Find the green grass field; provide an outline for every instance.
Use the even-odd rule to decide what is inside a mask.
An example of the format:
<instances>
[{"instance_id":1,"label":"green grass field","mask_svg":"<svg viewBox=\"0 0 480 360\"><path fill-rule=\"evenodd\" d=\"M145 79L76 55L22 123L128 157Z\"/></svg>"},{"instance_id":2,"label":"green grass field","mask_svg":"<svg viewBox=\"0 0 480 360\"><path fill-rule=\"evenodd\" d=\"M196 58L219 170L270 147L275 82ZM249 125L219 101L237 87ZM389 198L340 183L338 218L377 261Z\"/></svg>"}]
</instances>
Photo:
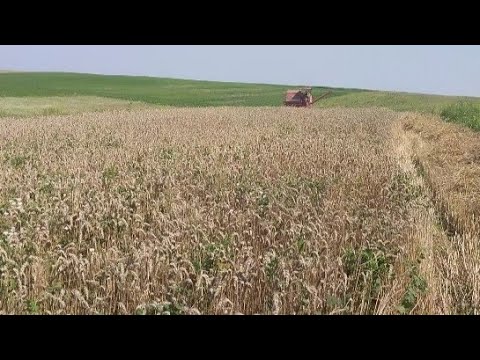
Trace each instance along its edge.
<instances>
[{"instance_id":1,"label":"green grass field","mask_svg":"<svg viewBox=\"0 0 480 360\"><path fill-rule=\"evenodd\" d=\"M477 131L480 131L480 104L477 102L470 102L464 101L446 107L441 111L441 115L443 119L449 122L453 122L462 124L467 126Z\"/></svg>"},{"instance_id":2,"label":"green grass field","mask_svg":"<svg viewBox=\"0 0 480 360\"><path fill-rule=\"evenodd\" d=\"M151 104L187 107L200 106L278 106L282 105L284 91L291 86L255 84L212 82L131 76L115 76L68 73L1 73L0 78L0 97L27 97L37 96L41 97L60 96L94 96L145 102ZM334 97L361 90L349 89L335 89L318 87L313 89L317 95L327 90L331 90Z\"/></svg>"},{"instance_id":3,"label":"green grass field","mask_svg":"<svg viewBox=\"0 0 480 360\"><path fill-rule=\"evenodd\" d=\"M476 102L480 104L480 98L472 98L448 96L417 94L373 91L371 92L359 92L346 94L342 96L329 98L319 102L317 106L324 107L367 107L378 106L387 108L398 111L413 111L433 113L440 113L445 107L456 103L462 101Z\"/></svg>"},{"instance_id":4,"label":"green grass field","mask_svg":"<svg viewBox=\"0 0 480 360\"><path fill-rule=\"evenodd\" d=\"M284 91L295 86L217 82L131 76L115 76L69 73L0 72L0 117L62 114L123 108L134 108L148 106L168 106L191 107L218 106L282 106ZM327 98L319 101L315 106L322 107L384 107L399 111L415 111L439 114L446 120L462 123L475 129L480 129L480 98L473 98L375 91L342 88L314 87L312 92L317 96L331 90L331 95ZM461 104L474 104L465 111L460 110Z\"/></svg>"}]
</instances>

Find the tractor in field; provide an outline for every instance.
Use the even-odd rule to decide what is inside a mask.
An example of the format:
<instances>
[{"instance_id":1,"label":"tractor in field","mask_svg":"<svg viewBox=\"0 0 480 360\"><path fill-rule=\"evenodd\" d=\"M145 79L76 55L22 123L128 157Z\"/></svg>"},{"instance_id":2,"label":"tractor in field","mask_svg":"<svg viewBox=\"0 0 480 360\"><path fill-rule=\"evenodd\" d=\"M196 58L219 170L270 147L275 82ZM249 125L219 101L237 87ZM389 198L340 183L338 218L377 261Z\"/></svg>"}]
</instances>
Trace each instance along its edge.
<instances>
[{"instance_id":1,"label":"tractor in field","mask_svg":"<svg viewBox=\"0 0 480 360\"><path fill-rule=\"evenodd\" d=\"M303 107L309 107L321 99L322 99L329 95L332 92L328 92L313 100L312 92L312 88L308 87L300 89L292 90L287 90L284 101L284 106Z\"/></svg>"}]
</instances>

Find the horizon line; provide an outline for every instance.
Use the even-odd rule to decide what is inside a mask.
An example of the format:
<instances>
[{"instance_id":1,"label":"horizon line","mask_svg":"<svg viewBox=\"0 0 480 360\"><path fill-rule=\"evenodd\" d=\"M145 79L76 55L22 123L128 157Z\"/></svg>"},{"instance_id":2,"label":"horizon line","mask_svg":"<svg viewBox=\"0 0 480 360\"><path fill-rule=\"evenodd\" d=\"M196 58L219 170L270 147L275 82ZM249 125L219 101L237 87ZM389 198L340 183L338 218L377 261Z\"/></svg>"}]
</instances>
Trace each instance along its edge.
<instances>
[{"instance_id":1,"label":"horizon line","mask_svg":"<svg viewBox=\"0 0 480 360\"><path fill-rule=\"evenodd\" d=\"M446 96L464 98L480 98L480 96L435 93L417 92L398 90L388 90L365 88L322 85L302 84L286 84L258 82L223 80L212 80L193 78L158 76L149 75L117 74L109 74L93 72L58 71L30 70L8 69L0 69L0 74L24 73L46 73L67 74L84 75L107 76L138 77L157 79L206 82L216 83L235 84L260 85L284 87L302 87L325 88L331 89L352 90L370 92L378 92L417 95L442 96Z\"/></svg>"}]
</instances>

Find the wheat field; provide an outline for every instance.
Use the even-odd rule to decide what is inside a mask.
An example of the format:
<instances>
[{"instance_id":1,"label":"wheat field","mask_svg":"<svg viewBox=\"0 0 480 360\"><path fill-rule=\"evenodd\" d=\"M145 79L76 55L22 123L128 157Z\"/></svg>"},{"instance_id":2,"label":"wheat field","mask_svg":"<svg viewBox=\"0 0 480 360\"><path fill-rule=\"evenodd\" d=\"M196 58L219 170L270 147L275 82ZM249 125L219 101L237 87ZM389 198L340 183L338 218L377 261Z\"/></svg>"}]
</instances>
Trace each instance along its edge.
<instances>
[{"instance_id":1,"label":"wheat field","mask_svg":"<svg viewBox=\"0 0 480 360\"><path fill-rule=\"evenodd\" d=\"M360 109L222 108L175 108L114 111L71 115L0 119L0 314L371 314L478 313L480 304L477 276L480 262L477 193L480 194L479 180L472 175L480 169L479 158L473 158L469 173L445 157L450 151L441 152L443 139L426 136L447 126L450 131L456 126L410 113L400 113L378 108ZM462 173L465 188L451 195L460 178L440 176L440 169L456 166L450 174ZM472 138L457 146L473 144L480 138L475 134L454 129L460 136ZM478 155L478 148L473 145L465 151Z\"/></svg>"}]
</instances>

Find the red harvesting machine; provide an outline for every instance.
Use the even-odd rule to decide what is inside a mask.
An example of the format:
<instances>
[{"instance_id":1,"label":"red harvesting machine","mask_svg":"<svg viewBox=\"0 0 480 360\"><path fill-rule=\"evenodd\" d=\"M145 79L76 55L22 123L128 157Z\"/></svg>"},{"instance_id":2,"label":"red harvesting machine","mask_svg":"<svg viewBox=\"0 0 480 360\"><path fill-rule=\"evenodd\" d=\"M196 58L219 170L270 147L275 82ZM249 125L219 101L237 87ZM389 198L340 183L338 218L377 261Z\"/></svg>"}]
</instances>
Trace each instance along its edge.
<instances>
[{"instance_id":1,"label":"red harvesting machine","mask_svg":"<svg viewBox=\"0 0 480 360\"><path fill-rule=\"evenodd\" d=\"M312 88L301 88L303 89L292 90L288 90L286 93L284 103L285 106L302 107L309 107L321 99L329 95L332 92L328 92L317 98L313 99L312 93Z\"/></svg>"}]
</instances>

